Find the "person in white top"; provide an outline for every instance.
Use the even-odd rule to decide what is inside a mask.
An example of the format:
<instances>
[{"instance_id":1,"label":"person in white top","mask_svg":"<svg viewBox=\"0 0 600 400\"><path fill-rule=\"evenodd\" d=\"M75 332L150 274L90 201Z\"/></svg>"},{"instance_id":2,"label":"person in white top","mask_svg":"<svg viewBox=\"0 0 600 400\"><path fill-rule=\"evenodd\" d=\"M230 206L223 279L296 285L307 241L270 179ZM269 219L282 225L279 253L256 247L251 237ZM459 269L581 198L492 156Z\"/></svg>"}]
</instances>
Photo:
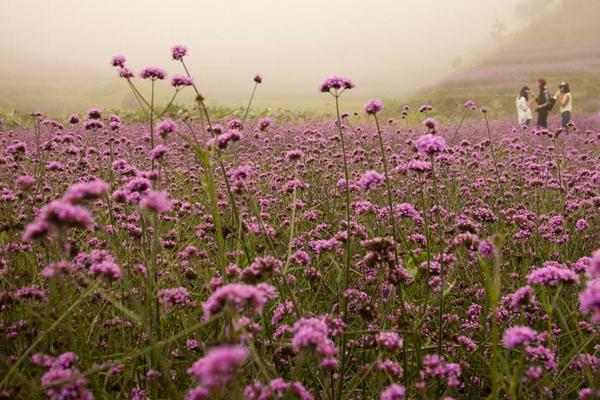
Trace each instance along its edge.
<instances>
[{"instance_id":1,"label":"person in white top","mask_svg":"<svg viewBox=\"0 0 600 400\"><path fill-rule=\"evenodd\" d=\"M570 121L571 117L572 109L572 95L570 92L570 85L566 82L562 82L559 86L559 91L555 92L554 98L559 102L560 106L560 111L562 119L562 127L565 134L568 134L568 125Z\"/></svg>"},{"instance_id":2,"label":"person in white top","mask_svg":"<svg viewBox=\"0 0 600 400\"><path fill-rule=\"evenodd\" d=\"M531 122L532 118L532 113L531 109L529 105L529 95L530 91L529 87L525 86L520 90L520 92L516 99L516 105L518 120L519 124L529 126Z\"/></svg>"}]
</instances>

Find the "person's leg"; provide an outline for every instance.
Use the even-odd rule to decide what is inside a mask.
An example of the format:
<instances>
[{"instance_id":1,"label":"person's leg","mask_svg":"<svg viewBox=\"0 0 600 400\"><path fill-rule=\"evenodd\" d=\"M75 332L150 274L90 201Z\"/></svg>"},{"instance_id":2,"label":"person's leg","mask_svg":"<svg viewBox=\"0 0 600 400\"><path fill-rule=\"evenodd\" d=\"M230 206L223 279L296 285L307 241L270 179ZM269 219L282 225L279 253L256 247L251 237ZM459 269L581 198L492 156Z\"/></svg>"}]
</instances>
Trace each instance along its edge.
<instances>
[{"instance_id":1,"label":"person's leg","mask_svg":"<svg viewBox=\"0 0 600 400\"><path fill-rule=\"evenodd\" d=\"M571 114L570 111L565 111L561 114L562 118L562 124L563 132L566 134L568 134L568 124L570 121Z\"/></svg>"},{"instance_id":2,"label":"person's leg","mask_svg":"<svg viewBox=\"0 0 600 400\"><path fill-rule=\"evenodd\" d=\"M525 123L526 126L529 127L530 127L531 123L531 119L527 119Z\"/></svg>"},{"instance_id":3,"label":"person's leg","mask_svg":"<svg viewBox=\"0 0 600 400\"><path fill-rule=\"evenodd\" d=\"M548 112L545 110L540 110L538 113L538 117L537 124L538 128L547 128L547 120Z\"/></svg>"}]
</instances>

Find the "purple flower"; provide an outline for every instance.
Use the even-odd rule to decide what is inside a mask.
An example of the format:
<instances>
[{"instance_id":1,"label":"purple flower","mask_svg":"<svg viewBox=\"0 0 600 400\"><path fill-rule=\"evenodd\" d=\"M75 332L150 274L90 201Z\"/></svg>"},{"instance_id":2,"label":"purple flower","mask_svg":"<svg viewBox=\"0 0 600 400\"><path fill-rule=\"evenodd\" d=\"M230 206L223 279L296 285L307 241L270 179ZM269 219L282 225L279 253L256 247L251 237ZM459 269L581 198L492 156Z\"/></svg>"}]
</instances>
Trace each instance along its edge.
<instances>
[{"instance_id":1,"label":"purple flower","mask_svg":"<svg viewBox=\"0 0 600 400\"><path fill-rule=\"evenodd\" d=\"M90 274L95 277L105 280L110 281L117 281L121 279L122 275L121 269L118 264L110 260L106 260L101 262L92 264L90 268Z\"/></svg>"},{"instance_id":2,"label":"purple flower","mask_svg":"<svg viewBox=\"0 0 600 400\"><path fill-rule=\"evenodd\" d=\"M363 191L367 191L375 189L379 187L384 181L384 176L376 171L371 170L364 173L358 181L358 185Z\"/></svg>"},{"instance_id":3,"label":"purple flower","mask_svg":"<svg viewBox=\"0 0 600 400\"><path fill-rule=\"evenodd\" d=\"M350 79L336 76L332 76L327 78L320 84L319 88L320 92L326 93L327 92L331 92L332 88L338 95L342 91L347 89L351 89L355 87L355 85Z\"/></svg>"},{"instance_id":4,"label":"purple flower","mask_svg":"<svg viewBox=\"0 0 600 400\"><path fill-rule=\"evenodd\" d=\"M381 392L380 396L380 400L401 400L405 399L406 391L403 385L396 384L392 384L385 389L385 390Z\"/></svg>"},{"instance_id":5,"label":"purple flower","mask_svg":"<svg viewBox=\"0 0 600 400\"><path fill-rule=\"evenodd\" d=\"M478 251L482 258L489 258L493 257L494 253L494 246L492 242L488 240L482 240L479 245Z\"/></svg>"},{"instance_id":6,"label":"purple flower","mask_svg":"<svg viewBox=\"0 0 600 400\"><path fill-rule=\"evenodd\" d=\"M186 57L188 50L186 46L182 45L179 44L172 47L171 50L172 59L175 60L182 60L185 55Z\"/></svg>"},{"instance_id":7,"label":"purple flower","mask_svg":"<svg viewBox=\"0 0 600 400\"><path fill-rule=\"evenodd\" d=\"M102 116L101 110L97 108L90 108L86 113L87 117L90 119L100 119Z\"/></svg>"},{"instance_id":8,"label":"purple flower","mask_svg":"<svg viewBox=\"0 0 600 400\"><path fill-rule=\"evenodd\" d=\"M255 83L259 84L262 83L263 78L262 75L258 74L256 74L253 79Z\"/></svg>"},{"instance_id":9,"label":"purple flower","mask_svg":"<svg viewBox=\"0 0 600 400\"><path fill-rule=\"evenodd\" d=\"M234 119L229 120L227 124L228 128L231 129L243 129L243 125L241 120L237 118L232 118Z\"/></svg>"},{"instance_id":10,"label":"purple flower","mask_svg":"<svg viewBox=\"0 0 600 400\"><path fill-rule=\"evenodd\" d=\"M426 172L431 170L431 162L427 161L413 160L411 160L406 166L408 170L414 171L419 173Z\"/></svg>"},{"instance_id":11,"label":"purple flower","mask_svg":"<svg viewBox=\"0 0 600 400\"><path fill-rule=\"evenodd\" d=\"M40 238L50 233L55 233L64 229L71 228L80 227L88 230L92 230L94 223L88 211L84 208L59 199L50 203L43 207L34 221L27 226L22 236L23 240L27 241Z\"/></svg>"},{"instance_id":12,"label":"purple flower","mask_svg":"<svg viewBox=\"0 0 600 400\"><path fill-rule=\"evenodd\" d=\"M185 396L183 400L202 400L209 399L210 395L207 389L199 386L188 391ZM147 397L144 395L143 399L140 400L146 400Z\"/></svg>"},{"instance_id":13,"label":"purple flower","mask_svg":"<svg viewBox=\"0 0 600 400\"><path fill-rule=\"evenodd\" d=\"M443 151L446 146L446 142L444 138L438 135L427 134L422 136L417 139L416 144L418 151L423 154L431 156L438 153Z\"/></svg>"},{"instance_id":14,"label":"purple flower","mask_svg":"<svg viewBox=\"0 0 600 400\"><path fill-rule=\"evenodd\" d=\"M543 286L552 287L556 286L560 283L568 284L572 283L579 284L579 276L572 270L558 266L553 263L546 262L543 267L536 269L527 275L527 280L529 284L541 285Z\"/></svg>"},{"instance_id":15,"label":"purple flower","mask_svg":"<svg viewBox=\"0 0 600 400\"><path fill-rule=\"evenodd\" d=\"M402 349L403 345L403 338L399 336L396 332L380 332L376 337L376 341L380 348L387 351L394 352Z\"/></svg>"},{"instance_id":16,"label":"purple flower","mask_svg":"<svg viewBox=\"0 0 600 400\"><path fill-rule=\"evenodd\" d=\"M63 200L72 204L79 204L88 201L97 199L108 192L109 186L106 182L99 180L94 180L94 181L82 183L78 183L69 187L63 196Z\"/></svg>"},{"instance_id":17,"label":"purple flower","mask_svg":"<svg viewBox=\"0 0 600 400\"><path fill-rule=\"evenodd\" d=\"M169 119L166 119L156 124L156 129L160 136L164 138L165 137L169 134L175 132L178 128L177 124L173 121Z\"/></svg>"},{"instance_id":18,"label":"purple flower","mask_svg":"<svg viewBox=\"0 0 600 400\"><path fill-rule=\"evenodd\" d=\"M268 117L264 117L260 119L259 119L258 123L260 131L265 131L271 124L272 122L270 118Z\"/></svg>"},{"instance_id":19,"label":"purple flower","mask_svg":"<svg viewBox=\"0 0 600 400\"><path fill-rule=\"evenodd\" d=\"M26 191L30 190L34 185L35 185L36 181L34 178L29 175L23 175L18 177L15 181L15 182L19 187L21 190Z\"/></svg>"},{"instance_id":20,"label":"purple flower","mask_svg":"<svg viewBox=\"0 0 600 400\"><path fill-rule=\"evenodd\" d=\"M515 311L517 311L523 306L530 304L536 304L535 292L532 287L527 285L520 288L510 295L511 308Z\"/></svg>"},{"instance_id":21,"label":"purple flower","mask_svg":"<svg viewBox=\"0 0 600 400\"><path fill-rule=\"evenodd\" d=\"M505 347L510 349L524 344L528 344L532 341L536 339L538 333L532 329L528 327L522 326L515 326L507 329L503 336L502 342Z\"/></svg>"},{"instance_id":22,"label":"purple flower","mask_svg":"<svg viewBox=\"0 0 600 400\"><path fill-rule=\"evenodd\" d=\"M117 55L113 56L111 61L111 65L115 67L121 67L121 68L125 67L126 57L122 55Z\"/></svg>"},{"instance_id":23,"label":"purple flower","mask_svg":"<svg viewBox=\"0 0 600 400\"><path fill-rule=\"evenodd\" d=\"M383 104L380 100L376 99L372 99L365 103L363 109L367 114L372 115L373 115L384 110L384 108Z\"/></svg>"},{"instance_id":24,"label":"purple flower","mask_svg":"<svg viewBox=\"0 0 600 400\"><path fill-rule=\"evenodd\" d=\"M229 346L226 345L213 348L202 358L196 361L187 371L188 375L198 379L203 387L212 392L230 383L236 373L246 361L249 356L249 352L245 347L237 345Z\"/></svg>"},{"instance_id":25,"label":"purple flower","mask_svg":"<svg viewBox=\"0 0 600 400\"><path fill-rule=\"evenodd\" d=\"M63 273L68 274L75 270L75 266L69 262L63 261L58 261L60 262L51 263L42 269L41 274L44 278L49 279L55 275Z\"/></svg>"},{"instance_id":26,"label":"purple flower","mask_svg":"<svg viewBox=\"0 0 600 400\"><path fill-rule=\"evenodd\" d=\"M148 210L158 213L170 212L173 203L169 200L167 192L162 192L150 191L146 196L141 199L140 204L140 208Z\"/></svg>"},{"instance_id":27,"label":"purple flower","mask_svg":"<svg viewBox=\"0 0 600 400\"><path fill-rule=\"evenodd\" d=\"M96 130L104 128L104 124L101 120L97 119L92 119L85 122L84 128L87 130Z\"/></svg>"},{"instance_id":28,"label":"purple flower","mask_svg":"<svg viewBox=\"0 0 600 400\"><path fill-rule=\"evenodd\" d=\"M162 145L156 145L155 148L150 151L150 158L153 160L158 160L162 159L165 154L166 154L168 150L166 146Z\"/></svg>"},{"instance_id":29,"label":"purple flower","mask_svg":"<svg viewBox=\"0 0 600 400\"><path fill-rule=\"evenodd\" d=\"M295 149L293 150L287 151L285 155L285 159L288 161L297 161L301 159L304 155L304 154L301 150Z\"/></svg>"},{"instance_id":30,"label":"purple flower","mask_svg":"<svg viewBox=\"0 0 600 400\"><path fill-rule=\"evenodd\" d=\"M120 67L122 68L118 68L118 71L119 77L127 79L134 77L134 75L133 71L126 67Z\"/></svg>"},{"instance_id":31,"label":"purple flower","mask_svg":"<svg viewBox=\"0 0 600 400\"><path fill-rule=\"evenodd\" d=\"M187 305L191 303L191 300L187 288L183 287L176 287L178 288L164 289L160 290L158 294L161 303L166 309L170 309L174 307Z\"/></svg>"},{"instance_id":32,"label":"purple flower","mask_svg":"<svg viewBox=\"0 0 600 400\"><path fill-rule=\"evenodd\" d=\"M254 313L260 313L265 304L275 296L275 289L269 285L263 283L255 286L238 283L233 283L221 287L214 292L202 305L203 309L204 318L208 319L225 309L241 313L247 312Z\"/></svg>"},{"instance_id":33,"label":"purple flower","mask_svg":"<svg viewBox=\"0 0 600 400\"><path fill-rule=\"evenodd\" d=\"M178 87L191 86L194 84L194 80L190 77L183 75L181 75L177 74L179 75L174 75L171 80L171 86L178 88Z\"/></svg>"},{"instance_id":34,"label":"purple flower","mask_svg":"<svg viewBox=\"0 0 600 400\"><path fill-rule=\"evenodd\" d=\"M80 122L80 118L79 115L75 114L71 114L69 118L69 123L73 124L73 125L78 123Z\"/></svg>"},{"instance_id":35,"label":"purple flower","mask_svg":"<svg viewBox=\"0 0 600 400\"><path fill-rule=\"evenodd\" d=\"M588 281L586 287L579 295L580 310L584 314L592 314L591 320L595 323L600 323L600 279L593 279L595 280Z\"/></svg>"},{"instance_id":36,"label":"purple flower","mask_svg":"<svg viewBox=\"0 0 600 400\"><path fill-rule=\"evenodd\" d=\"M321 318L301 318L300 320L296 321L293 327L292 347L294 351L299 352L306 349L315 351L318 354L327 358L333 357L337 352L335 345L328 335L329 330L327 325Z\"/></svg>"},{"instance_id":37,"label":"purple flower","mask_svg":"<svg viewBox=\"0 0 600 400\"><path fill-rule=\"evenodd\" d=\"M418 113L424 113L428 111L432 111L432 106L429 104L425 104L421 106L420 107L418 111L420 112Z\"/></svg>"},{"instance_id":38,"label":"purple flower","mask_svg":"<svg viewBox=\"0 0 600 400\"><path fill-rule=\"evenodd\" d=\"M161 80L165 79L167 75L166 70L165 72L162 68L156 67L146 67L140 72L140 76L142 79Z\"/></svg>"},{"instance_id":39,"label":"purple flower","mask_svg":"<svg viewBox=\"0 0 600 400\"><path fill-rule=\"evenodd\" d=\"M427 127L429 130L434 131L437 129L437 122L432 118L427 118L423 121L423 125Z\"/></svg>"},{"instance_id":40,"label":"purple flower","mask_svg":"<svg viewBox=\"0 0 600 400\"><path fill-rule=\"evenodd\" d=\"M45 389L45 394L52 400L64 400L68 399L87 400L93 400L94 398L93 394L88 390L86 388L87 381L76 368L52 368L41 377L41 384Z\"/></svg>"},{"instance_id":41,"label":"purple flower","mask_svg":"<svg viewBox=\"0 0 600 400\"><path fill-rule=\"evenodd\" d=\"M600 278L600 250L596 250L592 255L592 256L589 262L589 266L587 267L586 274L589 277L593 279L598 278Z\"/></svg>"}]
</instances>

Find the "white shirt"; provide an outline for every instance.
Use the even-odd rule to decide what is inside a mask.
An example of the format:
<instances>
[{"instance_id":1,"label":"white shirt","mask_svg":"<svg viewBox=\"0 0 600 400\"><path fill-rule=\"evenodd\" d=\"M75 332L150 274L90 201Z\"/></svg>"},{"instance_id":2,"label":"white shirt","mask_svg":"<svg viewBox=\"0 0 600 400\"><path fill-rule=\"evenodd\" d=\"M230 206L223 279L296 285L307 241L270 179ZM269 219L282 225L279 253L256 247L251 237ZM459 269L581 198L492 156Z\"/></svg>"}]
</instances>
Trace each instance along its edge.
<instances>
[{"instance_id":1,"label":"white shirt","mask_svg":"<svg viewBox=\"0 0 600 400\"><path fill-rule=\"evenodd\" d=\"M518 96L516 100L516 104L518 119L519 124L525 124L527 121L532 119L532 112L529 106L527 99L523 96Z\"/></svg>"},{"instance_id":2,"label":"white shirt","mask_svg":"<svg viewBox=\"0 0 600 400\"><path fill-rule=\"evenodd\" d=\"M569 93L568 93L564 95L567 96L568 96L568 101L566 105L564 106L561 105L560 108L560 112L562 113L566 111L572 112L572 95Z\"/></svg>"}]
</instances>

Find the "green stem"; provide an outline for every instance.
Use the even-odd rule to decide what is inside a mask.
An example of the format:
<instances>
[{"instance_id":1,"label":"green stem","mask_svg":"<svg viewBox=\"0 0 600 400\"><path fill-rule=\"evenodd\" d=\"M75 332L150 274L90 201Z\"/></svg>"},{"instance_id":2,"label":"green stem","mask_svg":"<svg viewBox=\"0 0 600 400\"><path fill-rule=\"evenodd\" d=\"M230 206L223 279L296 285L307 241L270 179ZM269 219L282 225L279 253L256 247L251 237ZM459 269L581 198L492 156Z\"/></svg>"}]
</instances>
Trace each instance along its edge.
<instances>
[{"instance_id":1,"label":"green stem","mask_svg":"<svg viewBox=\"0 0 600 400\"><path fill-rule=\"evenodd\" d=\"M253 99L258 85L258 82L255 82L255 84L250 98L246 109L245 112L242 122L246 122L245 121L248 115L251 105Z\"/></svg>"},{"instance_id":2,"label":"green stem","mask_svg":"<svg viewBox=\"0 0 600 400\"><path fill-rule=\"evenodd\" d=\"M19 366L40 343L76 308L78 307L81 302L91 294L97 285L96 283L91 286L75 300L67 310L47 329L24 351L6 374L0 383L0 387L5 387L9 379Z\"/></svg>"},{"instance_id":3,"label":"green stem","mask_svg":"<svg viewBox=\"0 0 600 400\"><path fill-rule=\"evenodd\" d=\"M347 300L344 295L349 285L349 281L351 257L350 249L351 233L351 206L349 174L344 136L341 123L341 119L339 105L339 92L334 94L336 104L337 124L342 148L345 183L346 217L347 228L345 267L343 281L343 288L341 296L342 310L342 321L347 322ZM346 334L342 331L341 344L341 358L340 375L337 393L339 398L341 394L346 371Z\"/></svg>"}]
</instances>

